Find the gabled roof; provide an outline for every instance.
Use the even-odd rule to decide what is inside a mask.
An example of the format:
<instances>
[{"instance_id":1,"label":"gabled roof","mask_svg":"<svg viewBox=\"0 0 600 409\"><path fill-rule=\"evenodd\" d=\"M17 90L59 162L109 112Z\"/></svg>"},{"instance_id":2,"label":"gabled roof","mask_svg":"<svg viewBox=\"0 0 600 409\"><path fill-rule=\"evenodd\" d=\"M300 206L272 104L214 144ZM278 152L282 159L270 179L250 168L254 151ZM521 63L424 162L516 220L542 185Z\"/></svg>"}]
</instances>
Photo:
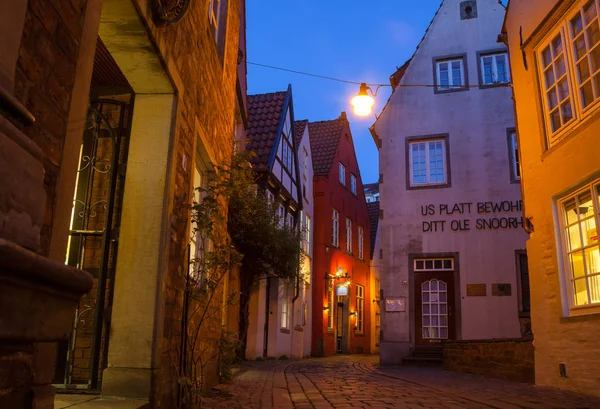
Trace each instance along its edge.
<instances>
[{"instance_id":1,"label":"gabled roof","mask_svg":"<svg viewBox=\"0 0 600 409\"><path fill-rule=\"evenodd\" d=\"M379 191L379 183L370 183L368 184L363 184L363 188L365 192L378 191Z\"/></svg>"},{"instance_id":2,"label":"gabled roof","mask_svg":"<svg viewBox=\"0 0 600 409\"><path fill-rule=\"evenodd\" d=\"M248 95L248 122L246 150L257 155L250 160L257 171L268 171L270 167L270 159L280 125L284 108L289 91L289 87L287 91L253 95Z\"/></svg>"},{"instance_id":3,"label":"gabled roof","mask_svg":"<svg viewBox=\"0 0 600 409\"><path fill-rule=\"evenodd\" d=\"M348 122L345 111L337 119L333 120L314 122L308 122L309 134L312 153L312 159L314 175L328 175L331 170L340 139Z\"/></svg>"},{"instance_id":4,"label":"gabled roof","mask_svg":"<svg viewBox=\"0 0 600 409\"><path fill-rule=\"evenodd\" d=\"M380 202L371 202L367 203L370 225L370 254L372 260L375 246L380 210Z\"/></svg>"},{"instance_id":5,"label":"gabled roof","mask_svg":"<svg viewBox=\"0 0 600 409\"><path fill-rule=\"evenodd\" d=\"M308 120L298 120L294 122L295 134L296 138L296 142L298 146L302 140L303 135L305 129L308 124Z\"/></svg>"}]
</instances>

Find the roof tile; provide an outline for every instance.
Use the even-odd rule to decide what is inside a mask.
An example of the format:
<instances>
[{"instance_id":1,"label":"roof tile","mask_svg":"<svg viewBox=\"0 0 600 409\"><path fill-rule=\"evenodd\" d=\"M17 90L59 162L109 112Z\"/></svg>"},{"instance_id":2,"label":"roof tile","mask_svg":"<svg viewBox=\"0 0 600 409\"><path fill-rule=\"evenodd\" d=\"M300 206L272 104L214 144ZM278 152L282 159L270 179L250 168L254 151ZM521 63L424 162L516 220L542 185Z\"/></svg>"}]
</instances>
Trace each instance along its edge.
<instances>
[{"instance_id":1,"label":"roof tile","mask_svg":"<svg viewBox=\"0 0 600 409\"><path fill-rule=\"evenodd\" d=\"M333 120L314 122L308 122L312 156L314 175L328 175L332 166L340 139L345 130L348 123L345 112L342 112L339 118Z\"/></svg>"}]
</instances>

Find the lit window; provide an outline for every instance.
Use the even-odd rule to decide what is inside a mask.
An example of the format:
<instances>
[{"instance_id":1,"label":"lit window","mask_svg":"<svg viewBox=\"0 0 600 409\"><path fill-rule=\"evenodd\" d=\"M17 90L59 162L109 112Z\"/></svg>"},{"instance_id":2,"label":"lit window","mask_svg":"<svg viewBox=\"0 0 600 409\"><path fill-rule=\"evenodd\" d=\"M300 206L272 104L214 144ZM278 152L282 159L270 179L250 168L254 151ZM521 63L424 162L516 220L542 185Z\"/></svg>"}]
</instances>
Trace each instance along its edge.
<instances>
[{"instance_id":1,"label":"lit window","mask_svg":"<svg viewBox=\"0 0 600 409\"><path fill-rule=\"evenodd\" d=\"M561 219L561 225L563 241L564 277L569 295L569 307L577 307L600 303L600 249L598 243L597 221L600 213L599 201L600 197L600 185L598 180L595 185L589 185L582 191L560 201Z\"/></svg>"},{"instance_id":2,"label":"lit window","mask_svg":"<svg viewBox=\"0 0 600 409\"><path fill-rule=\"evenodd\" d=\"M346 220L346 250L348 253L352 253L352 224L351 220L348 217Z\"/></svg>"},{"instance_id":3,"label":"lit window","mask_svg":"<svg viewBox=\"0 0 600 409\"><path fill-rule=\"evenodd\" d=\"M355 176L351 174L350 176L350 180L351 190L352 194L356 195L357 193L356 182L356 178Z\"/></svg>"},{"instance_id":4,"label":"lit window","mask_svg":"<svg viewBox=\"0 0 600 409\"><path fill-rule=\"evenodd\" d=\"M518 149L516 132L514 130L509 132L509 141L508 139L510 156L509 158L510 162L510 172L512 181L520 181L520 169L519 154Z\"/></svg>"},{"instance_id":5,"label":"lit window","mask_svg":"<svg viewBox=\"0 0 600 409\"><path fill-rule=\"evenodd\" d=\"M436 79L437 91L447 91L461 89L466 89L466 86L464 72L464 58L456 58L454 59L442 60L436 61Z\"/></svg>"},{"instance_id":6,"label":"lit window","mask_svg":"<svg viewBox=\"0 0 600 409\"><path fill-rule=\"evenodd\" d=\"M364 287L357 284L356 289L356 332L362 333L364 330Z\"/></svg>"},{"instance_id":7,"label":"lit window","mask_svg":"<svg viewBox=\"0 0 600 409\"><path fill-rule=\"evenodd\" d=\"M339 182L343 185L345 186L346 185L345 176L345 166L341 163L339 163Z\"/></svg>"},{"instance_id":8,"label":"lit window","mask_svg":"<svg viewBox=\"0 0 600 409\"><path fill-rule=\"evenodd\" d=\"M414 187L430 185L442 185L447 184L446 143L444 139L434 139L432 140L418 140L409 143L409 159L410 185Z\"/></svg>"},{"instance_id":9,"label":"lit window","mask_svg":"<svg viewBox=\"0 0 600 409\"><path fill-rule=\"evenodd\" d=\"M306 254L310 256L311 242L310 244L311 236L311 220L310 216L306 213L305 222L305 250Z\"/></svg>"},{"instance_id":10,"label":"lit window","mask_svg":"<svg viewBox=\"0 0 600 409\"><path fill-rule=\"evenodd\" d=\"M336 247L339 247L339 213L337 210L333 209L332 216L332 245Z\"/></svg>"},{"instance_id":11,"label":"lit window","mask_svg":"<svg viewBox=\"0 0 600 409\"><path fill-rule=\"evenodd\" d=\"M288 292L289 286L287 282L281 279L280 278L279 287L279 292L281 319L281 325L280 325L282 329L289 329L289 296Z\"/></svg>"},{"instance_id":12,"label":"lit window","mask_svg":"<svg viewBox=\"0 0 600 409\"><path fill-rule=\"evenodd\" d=\"M329 329L333 329L333 323L334 291L334 287L333 280L330 280L328 284L327 295L327 328Z\"/></svg>"},{"instance_id":13,"label":"lit window","mask_svg":"<svg viewBox=\"0 0 600 409\"><path fill-rule=\"evenodd\" d=\"M209 271L207 267L206 254L212 250L212 241L207 237L206 232L198 230L196 225L192 220L190 232L189 257L189 275L192 280L195 281L196 285L200 285L209 275ZM208 183L207 168L205 165L199 164L194 168L194 177L193 181L194 189L193 203L197 204L201 203L205 195L201 189L206 187Z\"/></svg>"},{"instance_id":14,"label":"lit window","mask_svg":"<svg viewBox=\"0 0 600 409\"><path fill-rule=\"evenodd\" d=\"M363 253L364 251L364 237L363 228L360 226L358 226L358 257L361 259L365 258Z\"/></svg>"},{"instance_id":15,"label":"lit window","mask_svg":"<svg viewBox=\"0 0 600 409\"><path fill-rule=\"evenodd\" d=\"M510 76L508 60L508 54L504 52L503 53L489 54L480 56L481 82L482 85L486 85L505 84L510 82Z\"/></svg>"}]
</instances>

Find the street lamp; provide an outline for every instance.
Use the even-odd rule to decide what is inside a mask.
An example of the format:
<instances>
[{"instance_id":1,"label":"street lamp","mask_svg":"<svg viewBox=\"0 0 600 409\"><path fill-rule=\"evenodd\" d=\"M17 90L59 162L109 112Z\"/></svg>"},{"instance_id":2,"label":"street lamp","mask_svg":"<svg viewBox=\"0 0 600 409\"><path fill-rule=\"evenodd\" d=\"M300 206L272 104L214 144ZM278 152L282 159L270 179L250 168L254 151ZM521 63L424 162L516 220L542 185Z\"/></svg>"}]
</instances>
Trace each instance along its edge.
<instances>
[{"instance_id":1,"label":"street lamp","mask_svg":"<svg viewBox=\"0 0 600 409\"><path fill-rule=\"evenodd\" d=\"M371 90L371 94L375 95L370 87L365 83L361 83L359 93L352 99L351 104L352 104L354 113L359 116L368 116L371 112L373 106L375 102L372 96L368 95L367 90Z\"/></svg>"}]
</instances>

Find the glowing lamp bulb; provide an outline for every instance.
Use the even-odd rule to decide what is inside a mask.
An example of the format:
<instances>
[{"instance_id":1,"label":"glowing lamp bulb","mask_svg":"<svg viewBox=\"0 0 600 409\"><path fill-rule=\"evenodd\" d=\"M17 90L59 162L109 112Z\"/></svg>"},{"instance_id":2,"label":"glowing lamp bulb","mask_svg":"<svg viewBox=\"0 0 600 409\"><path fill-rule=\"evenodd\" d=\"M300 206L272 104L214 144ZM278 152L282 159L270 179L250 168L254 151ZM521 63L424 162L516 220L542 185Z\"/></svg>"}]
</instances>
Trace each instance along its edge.
<instances>
[{"instance_id":1,"label":"glowing lamp bulb","mask_svg":"<svg viewBox=\"0 0 600 409\"><path fill-rule=\"evenodd\" d=\"M354 113L359 116L366 116L370 114L373 106L375 102L373 98L367 94L367 85L363 82L360 87L359 93L352 99L351 104L352 104Z\"/></svg>"}]
</instances>

